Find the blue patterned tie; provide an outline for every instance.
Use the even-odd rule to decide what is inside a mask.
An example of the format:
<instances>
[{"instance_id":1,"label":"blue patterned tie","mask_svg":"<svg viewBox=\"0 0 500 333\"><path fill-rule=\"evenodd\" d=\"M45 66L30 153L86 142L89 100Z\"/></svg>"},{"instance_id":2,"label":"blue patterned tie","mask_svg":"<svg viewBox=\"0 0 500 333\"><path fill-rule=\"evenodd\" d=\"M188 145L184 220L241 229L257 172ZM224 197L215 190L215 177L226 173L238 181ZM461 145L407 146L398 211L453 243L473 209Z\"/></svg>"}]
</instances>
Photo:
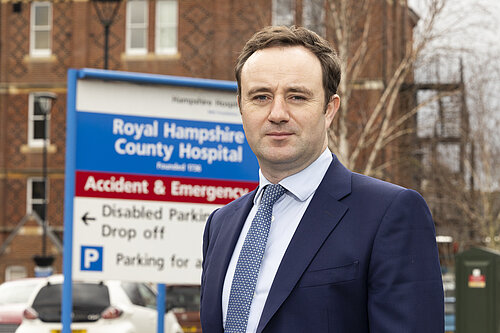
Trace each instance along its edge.
<instances>
[{"instance_id":1,"label":"blue patterned tie","mask_svg":"<svg viewBox=\"0 0 500 333\"><path fill-rule=\"evenodd\" d=\"M281 185L275 184L267 186L264 190L260 204L243 244L237 263L232 283L229 299L227 317L226 315L225 333L241 333L246 332L247 324L251 305L262 260L265 250L272 217L273 204L287 191Z\"/></svg>"}]
</instances>

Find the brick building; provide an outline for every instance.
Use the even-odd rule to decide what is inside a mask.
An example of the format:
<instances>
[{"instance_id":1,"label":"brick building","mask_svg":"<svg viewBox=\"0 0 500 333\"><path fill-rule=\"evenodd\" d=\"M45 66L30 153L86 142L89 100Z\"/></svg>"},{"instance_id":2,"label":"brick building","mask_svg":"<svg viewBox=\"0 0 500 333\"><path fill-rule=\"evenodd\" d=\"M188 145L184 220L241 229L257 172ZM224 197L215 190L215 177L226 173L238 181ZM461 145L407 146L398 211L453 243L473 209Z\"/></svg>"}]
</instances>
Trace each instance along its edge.
<instances>
[{"instance_id":1,"label":"brick building","mask_svg":"<svg viewBox=\"0 0 500 333\"><path fill-rule=\"evenodd\" d=\"M61 273L62 255L65 141L66 74L68 68L104 68L104 32L99 16L101 8L94 1L86 0L21 1L17 0L1 0L0 5L0 282L18 277L34 275L33 255L40 254L42 246L41 220L34 214L43 215L44 199L47 203L47 253L55 257L54 269ZM108 51L108 69L216 79L233 80L233 64L245 41L259 28L272 24L290 24L305 25L328 37L334 35L326 21L333 19L327 14L328 2L305 0L259 0L253 1L219 0L131 0L120 2L114 21L110 28ZM359 118L378 97L387 80L387 72L404 54L404 40L411 37L411 30L415 22L404 0L373 0L375 15L382 38L373 38L371 42L374 49L380 49L371 60L374 64L367 67L357 85L362 97L349 102L357 111L352 115ZM50 115L45 122L37 103L37 95L41 92L51 92L57 95ZM48 183L44 182L42 166L44 140L47 145L47 165Z\"/></svg>"}]
</instances>

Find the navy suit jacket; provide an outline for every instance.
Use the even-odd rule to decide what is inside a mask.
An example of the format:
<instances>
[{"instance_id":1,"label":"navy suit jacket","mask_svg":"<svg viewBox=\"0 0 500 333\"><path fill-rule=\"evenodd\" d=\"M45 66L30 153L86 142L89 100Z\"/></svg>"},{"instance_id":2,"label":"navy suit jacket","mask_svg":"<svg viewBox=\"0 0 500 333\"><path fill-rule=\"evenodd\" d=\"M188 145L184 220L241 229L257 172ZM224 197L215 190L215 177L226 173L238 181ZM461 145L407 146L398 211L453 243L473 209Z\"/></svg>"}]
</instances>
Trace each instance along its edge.
<instances>
[{"instance_id":1,"label":"navy suit jacket","mask_svg":"<svg viewBox=\"0 0 500 333\"><path fill-rule=\"evenodd\" d=\"M286 251L273 282L256 332L270 333L317 332L362 333L366 332L389 333L442 333L444 329L443 289L432 217L424 200L417 192L348 171L335 157L315 193ZM242 227L253 204L254 191L213 212L207 221L203 242L203 267L201 291L201 318L203 333L223 333L222 304L222 292L226 271Z\"/></svg>"}]
</instances>

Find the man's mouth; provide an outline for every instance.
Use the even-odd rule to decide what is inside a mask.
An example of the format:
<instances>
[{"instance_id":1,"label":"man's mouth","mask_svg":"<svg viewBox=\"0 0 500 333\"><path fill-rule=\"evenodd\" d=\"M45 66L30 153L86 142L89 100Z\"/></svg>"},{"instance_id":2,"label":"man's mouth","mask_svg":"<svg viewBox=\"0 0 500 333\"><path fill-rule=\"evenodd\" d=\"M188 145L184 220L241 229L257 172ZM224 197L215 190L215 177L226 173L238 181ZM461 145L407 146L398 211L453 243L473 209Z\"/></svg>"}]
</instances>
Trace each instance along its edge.
<instances>
[{"instance_id":1,"label":"man's mouth","mask_svg":"<svg viewBox=\"0 0 500 333\"><path fill-rule=\"evenodd\" d=\"M286 132L280 131L281 132L275 131L265 134L268 136L276 138L284 138L292 135L294 133L290 132Z\"/></svg>"}]
</instances>

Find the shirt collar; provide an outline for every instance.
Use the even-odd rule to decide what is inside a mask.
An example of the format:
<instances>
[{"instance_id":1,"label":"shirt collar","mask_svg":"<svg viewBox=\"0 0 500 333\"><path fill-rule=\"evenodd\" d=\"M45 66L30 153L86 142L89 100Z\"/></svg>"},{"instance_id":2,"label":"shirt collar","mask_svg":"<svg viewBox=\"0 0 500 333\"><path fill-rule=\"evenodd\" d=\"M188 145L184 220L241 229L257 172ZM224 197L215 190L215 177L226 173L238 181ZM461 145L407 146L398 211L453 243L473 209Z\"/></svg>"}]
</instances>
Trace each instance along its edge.
<instances>
[{"instance_id":1,"label":"shirt collar","mask_svg":"<svg viewBox=\"0 0 500 333\"><path fill-rule=\"evenodd\" d=\"M303 170L297 173L287 177L279 182L283 187L299 201L305 201L313 194L321 182L333 159L332 154L328 148L316 159L316 160ZM259 187L256 195L254 199L254 204L259 203L262 195L263 190L266 185L271 184L263 175L259 168Z\"/></svg>"}]
</instances>

